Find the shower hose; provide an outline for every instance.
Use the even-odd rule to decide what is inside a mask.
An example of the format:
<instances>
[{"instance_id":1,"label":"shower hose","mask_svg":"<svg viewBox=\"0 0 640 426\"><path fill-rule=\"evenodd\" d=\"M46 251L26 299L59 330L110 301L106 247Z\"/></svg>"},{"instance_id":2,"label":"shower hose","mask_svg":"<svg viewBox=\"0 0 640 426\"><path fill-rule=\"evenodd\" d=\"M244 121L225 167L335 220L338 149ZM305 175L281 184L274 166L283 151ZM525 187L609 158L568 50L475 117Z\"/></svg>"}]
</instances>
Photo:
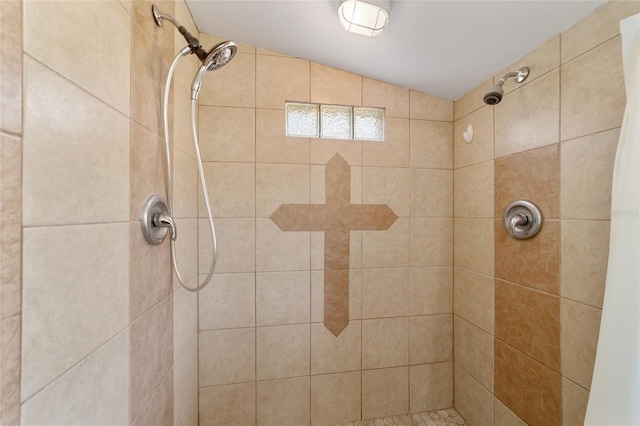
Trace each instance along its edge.
<instances>
[{"instance_id":1,"label":"shower hose","mask_svg":"<svg viewBox=\"0 0 640 426\"><path fill-rule=\"evenodd\" d=\"M195 287L189 287L180 272L177 262L175 240L170 240L172 263L177 278L182 287L191 292L196 292L202 289L208 284L212 277L217 261L217 242L211 207L202 162L199 146L196 122L196 106L197 100L192 96L191 103L191 125L192 137L198 168L199 178L205 203L210 231L212 247L212 256L208 273L204 281ZM172 63L169 70L165 87L163 106L163 120L167 165L167 187L169 215L173 215L173 176L171 162L171 155L168 116L168 110L169 94L174 72L179 60L192 52L188 45L178 53ZM196 282L199 280L196 275Z\"/></svg>"}]
</instances>

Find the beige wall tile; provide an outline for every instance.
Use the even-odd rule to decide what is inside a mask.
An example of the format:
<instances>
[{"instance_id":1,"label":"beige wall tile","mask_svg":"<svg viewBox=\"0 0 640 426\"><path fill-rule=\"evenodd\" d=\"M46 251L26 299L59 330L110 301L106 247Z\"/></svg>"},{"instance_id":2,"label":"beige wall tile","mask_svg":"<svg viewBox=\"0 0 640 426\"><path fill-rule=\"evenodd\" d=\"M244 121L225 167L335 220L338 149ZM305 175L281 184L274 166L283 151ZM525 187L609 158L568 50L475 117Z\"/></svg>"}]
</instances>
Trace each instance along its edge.
<instances>
[{"instance_id":1,"label":"beige wall tile","mask_svg":"<svg viewBox=\"0 0 640 426\"><path fill-rule=\"evenodd\" d=\"M508 80L503 87L504 93L509 93L536 80L550 71L560 66L560 35L556 35L524 56L520 59L494 75L496 82L503 76L510 72L516 71L526 65L529 69L529 74L526 80L520 84L516 83L512 80Z\"/></svg>"},{"instance_id":2,"label":"beige wall tile","mask_svg":"<svg viewBox=\"0 0 640 426\"><path fill-rule=\"evenodd\" d=\"M412 217L453 217L453 189L454 181L453 176L453 171L447 170L412 169L411 174L410 201L410 212Z\"/></svg>"},{"instance_id":3,"label":"beige wall tile","mask_svg":"<svg viewBox=\"0 0 640 426\"><path fill-rule=\"evenodd\" d=\"M562 332L561 336L562 348L562 375L568 378L586 389L590 389L600 325L601 309L595 308L567 300L561 300L561 316Z\"/></svg>"},{"instance_id":4,"label":"beige wall tile","mask_svg":"<svg viewBox=\"0 0 640 426\"><path fill-rule=\"evenodd\" d=\"M305 204L309 203L309 194L310 170L308 165L266 164L256 164L256 215L259 217L268 217L282 204Z\"/></svg>"},{"instance_id":5,"label":"beige wall tile","mask_svg":"<svg viewBox=\"0 0 640 426\"><path fill-rule=\"evenodd\" d=\"M0 189L1 218L0 225L1 242L0 257L0 318L5 319L15 315L21 311L22 275L22 212L23 208L22 201L22 140L0 133ZM11 344L19 346L19 341L15 341ZM9 412L5 405L5 414ZM10 417L5 417L4 421L8 421ZM18 414L18 409L11 410Z\"/></svg>"},{"instance_id":6,"label":"beige wall tile","mask_svg":"<svg viewBox=\"0 0 640 426\"><path fill-rule=\"evenodd\" d=\"M255 165L250 163L203 163L204 170L213 217L255 217ZM199 211L200 217L206 217L207 214L203 196L199 193Z\"/></svg>"},{"instance_id":7,"label":"beige wall tile","mask_svg":"<svg viewBox=\"0 0 640 426\"><path fill-rule=\"evenodd\" d=\"M173 92L173 105L170 105L170 114L172 109L172 115L169 115L171 124L169 128L170 142L174 149L178 149L189 156L195 159L195 155L191 124L191 81L197 70L187 70L189 82L187 84L176 80ZM209 135L199 131L198 138L199 145L202 153L204 149L202 139L211 137ZM195 116L197 120L200 116L201 107L197 107ZM164 130L160 135L161 143L164 150ZM167 160L163 157L165 164ZM211 107L202 107L206 109ZM171 128L173 131L171 135Z\"/></svg>"},{"instance_id":8,"label":"beige wall tile","mask_svg":"<svg viewBox=\"0 0 640 426\"><path fill-rule=\"evenodd\" d=\"M22 405L21 421L26 424L129 424L129 333L126 329L105 344Z\"/></svg>"},{"instance_id":9,"label":"beige wall tile","mask_svg":"<svg viewBox=\"0 0 640 426\"><path fill-rule=\"evenodd\" d=\"M410 276L408 267L402 268L384 268L366 269L362 270L362 318L374 318L404 316L409 316L410 284Z\"/></svg>"},{"instance_id":10,"label":"beige wall tile","mask_svg":"<svg viewBox=\"0 0 640 426\"><path fill-rule=\"evenodd\" d=\"M483 387L471 376L463 369L458 364L454 364L454 376L455 396L454 405L459 413L472 425L490 425L494 424L494 412L493 405L494 397L488 390Z\"/></svg>"},{"instance_id":11,"label":"beige wall tile","mask_svg":"<svg viewBox=\"0 0 640 426\"><path fill-rule=\"evenodd\" d=\"M481 163L461 168L455 170L453 175L454 187L454 199L453 201L455 217L493 217L494 211L494 161L488 161Z\"/></svg>"},{"instance_id":12,"label":"beige wall tile","mask_svg":"<svg viewBox=\"0 0 640 426\"><path fill-rule=\"evenodd\" d=\"M334 104L356 106L362 105L362 76L315 63L311 63L310 72L310 101L315 103Z\"/></svg>"},{"instance_id":13,"label":"beige wall tile","mask_svg":"<svg viewBox=\"0 0 640 426\"><path fill-rule=\"evenodd\" d=\"M619 26L619 21L640 11L640 3L634 0L632 1L611 1L606 3L565 31L561 33L561 53L562 63L566 63L577 56L585 52L614 37L620 33Z\"/></svg>"},{"instance_id":14,"label":"beige wall tile","mask_svg":"<svg viewBox=\"0 0 640 426\"><path fill-rule=\"evenodd\" d=\"M202 45L205 50L209 50L216 43L212 43L200 34L186 3L184 0L177 0L174 4L174 16L189 32L200 40ZM199 65L201 65L200 61L193 54L189 59L181 61L177 67L175 76L178 81L185 86L190 85ZM183 36L177 31L172 31L174 34L174 42L172 52L177 52L187 45Z\"/></svg>"},{"instance_id":15,"label":"beige wall tile","mask_svg":"<svg viewBox=\"0 0 640 426\"><path fill-rule=\"evenodd\" d=\"M505 95L502 101L494 107L495 119L495 156L499 157L559 142L559 128L560 124L558 120L560 103L560 74L559 70L554 70L518 89Z\"/></svg>"},{"instance_id":16,"label":"beige wall tile","mask_svg":"<svg viewBox=\"0 0 640 426\"><path fill-rule=\"evenodd\" d=\"M371 141L363 142L363 164L367 166L398 167L408 167L410 163L410 128L409 124L410 120L397 118L385 117L385 124L386 130L385 140L380 142Z\"/></svg>"},{"instance_id":17,"label":"beige wall tile","mask_svg":"<svg viewBox=\"0 0 640 426\"><path fill-rule=\"evenodd\" d=\"M362 371L362 417L366 419L378 417L384 417L401 414L409 413L409 367L394 368Z\"/></svg>"},{"instance_id":18,"label":"beige wall tile","mask_svg":"<svg viewBox=\"0 0 640 426\"><path fill-rule=\"evenodd\" d=\"M567 220L562 223L561 270L561 295L566 298L601 308L603 300L608 261L609 245L609 235L610 221L571 221Z\"/></svg>"},{"instance_id":19,"label":"beige wall tile","mask_svg":"<svg viewBox=\"0 0 640 426\"><path fill-rule=\"evenodd\" d=\"M121 224L42 228L26 228L23 232L23 286L21 394L24 401L85 357L129 324L129 223ZM65 241L64 247L60 247L60 241ZM100 253L98 262L96 253Z\"/></svg>"},{"instance_id":20,"label":"beige wall tile","mask_svg":"<svg viewBox=\"0 0 640 426\"><path fill-rule=\"evenodd\" d=\"M410 105L410 118L413 119L443 121L449 122L453 121L453 102L445 99L440 98L416 91L410 89L409 93Z\"/></svg>"},{"instance_id":21,"label":"beige wall tile","mask_svg":"<svg viewBox=\"0 0 640 426\"><path fill-rule=\"evenodd\" d=\"M563 425L568 426L584 424L584 420L588 403L589 391L586 390L567 379L563 378L562 388L563 412Z\"/></svg>"},{"instance_id":22,"label":"beige wall tile","mask_svg":"<svg viewBox=\"0 0 640 426\"><path fill-rule=\"evenodd\" d=\"M454 311L456 315L479 328L492 335L494 331L494 313L495 309L494 290L494 281L493 277L476 273L468 270L457 267L453 269L454 283Z\"/></svg>"},{"instance_id":23,"label":"beige wall tile","mask_svg":"<svg viewBox=\"0 0 640 426\"><path fill-rule=\"evenodd\" d=\"M391 367L400 366L409 364L409 317L401 317L395 318L368 320L362 320L362 367L365 369Z\"/></svg>"},{"instance_id":24,"label":"beige wall tile","mask_svg":"<svg viewBox=\"0 0 640 426\"><path fill-rule=\"evenodd\" d=\"M162 109L164 93L163 84L167 76L169 67L174 55L175 32L157 26L153 20L149 18L149 5L140 1L132 1L131 28L131 38L125 41L128 45L135 46L130 40L136 40L135 53L131 55L130 81L131 95L131 118L155 134L160 135L162 131ZM160 8L164 13L174 14L174 2L163 1L158 3ZM169 100L169 118L173 115L171 111L172 103ZM100 75L100 71L98 71L92 75ZM90 49L96 49L91 44Z\"/></svg>"},{"instance_id":25,"label":"beige wall tile","mask_svg":"<svg viewBox=\"0 0 640 426\"><path fill-rule=\"evenodd\" d=\"M174 424L179 425L184 424L186 420L194 400L197 401L198 389L198 340L195 334L179 357L175 360L174 369L174 393L175 397L173 406L174 408Z\"/></svg>"},{"instance_id":26,"label":"beige wall tile","mask_svg":"<svg viewBox=\"0 0 640 426\"><path fill-rule=\"evenodd\" d=\"M495 398L495 426L526 426L528 425L508 408L499 400Z\"/></svg>"},{"instance_id":27,"label":"beige wall tile","mask_svg":"<svg viewBox=\"0 0 640 426\"><path fill-rule=\"evenodd\" d=\"M191 404L187 413L179 425L182 426L198 426L198 420L199 412L198 414L199 401L198 394L192 400Z\"/></svg>"},{"instance_id":28,"label":"beige wall tile","mask_svg":"<svg viewBox=\"0 0 640 426\"><path fill-rule=\"evenodd\" d=\"M385 108L385 115L389 118L409 118L409 90L404 88L368 78L363 78L362 93L362 103L364 106L379 107Z\"/></svg>"},{"instance_id":29,"label":"beige wall tile","mask_svg":"<svg viewBox=\"0 0 640 426\"><path fill-rule=\"evenodd\" d=\"M152 424L157 425L163 424L168 425L174 424L174 375L172 369L165 377L163 381L158 388L137 418L132 421L132 426L143 426Z\"/></svg>"},{"instance_id":30,"label":"beige wall tile","mask_svg":"<svg viewBox=\"0 0 640 426\"><path fill-rule=\"evenodd\" d=\"M409 168L371 167L363 167L362 186L363 204L385 204L389 206L398 217L409 217L410 180Z\"/></svg>"},{"instance_id":31,"label":"beige wall tile","mask_svg":"<svg viewBox=\"0 0 640 426\"><path fill-rule=\"evenodd\" d=\"M219 273L246 272L254 272L256 268L256 257L252 254L256 253L256 247L261 238L256 238L256 220L247 218L245 219L216 219L214 225L216 230L218 255L215 271ZM210 232L208 222L204 220L199 220L199 269L205 273L209 271L212 253Z\"/></svg>"},{"instance_id":32,"label":"beige wall tile","mask_svg":"<svg viewBox=\"0 0 640 426\"><path fill-rule=\"evenodd\" d=\"M256 274L256 322L257 326L266 325L276 325L302 323L310 323L310 271L292 271L290 272L269 272Z\"/></svg>"},{"instance_id":33,"label":"beige wall tile","mask_svg":"<svg viewBox=\"0 0 640 426\"><path fill-rule=\"evenodd\" d=\"M493 351L494 341L493 337L480 329L474 326L458 316L454 316L454 330L453 328L455 362L469 374L478 382L488 390L493 392Z\"/></svg>"},{"instance_id":34,"label":"beige wall tile","mask_svg":"<svg viewBox=\"0 0 640 426\"><path fill-rule=\"evenodd\" d=\"M311 316L312 322L324 322L324 270L315 270L311 272ZM362 298L361 294L362 282L362 269L351 269L349 280L349 316L350 320L361 319L361 302Z\"/></svg>"},{"instance_id":35,"label":"beige wall tile","mask_svg":"<svg viewBox=\"0 0 640 426\"><path fill-rule=\"evenodd\" d=\"M560 373L560 302L559 298L499 280L495 282L495 337L555 371Z\"/></svg>"},{"instance_id":36,"label":"beige wall tile","mask_svg":"<svg viewBox=\"0 0 640 426\"><path fill-rule=\"evenodd\" d=\"M310 89L310 62L301 59L288 57L269 56L258 54L256 57L256 107L261 108L278 109L283 110L285 105L285 101L308 102Z\"/></svg>"},{"instance_id":37,"label":"beige wall tile","mask_svg":"<svg viewBox=\"0 0 640 426\"><path fill-rule=\"evenodd\" d=\"M4 1L0 13L0 19L1 37L3 42L1 55L2 67L0 78L0 85L2 93L0 97L0 109L2 113L0 120L0 129L15 134L22 134L22 107L23 103L22 86L23 22L23 12L22 1ZM15 413L19 416L19 410L11 409Z\"/></svg>"},{"instance_id":38,"label":"beige wall tile","mask_svg":"<svg viewBox=\"0 0 640 426\"><path fill-rule=\"evenodd\" d=\"M561 214L563 219L571 218L580 219L611 219L611 193L613 169L620 132L620 128L608 131L561 143Z\"/></svg>"},{"instance_id":39,"label":"beige wall tile","mask_svg":"<svg viewBox=\"0 0 640 426\"><path fill-rule=\"evenodd\" d=\"M485 105L483 101L483 96L493 84L493 78L490 78L474 88L459 98L454 103L454 122L465 116L479 109Z\"/></svg>"},{"instance_id":40,"label":"beige wall tile","mask_svg":"<svg viewBox=\"0 0 640 426\"><path fill-rule=\"evenodd\" d=\"M131 325L131 352L130 357L131 403L130 417L132 421L143 415L146 407L151 403L152 398L161 386L165 376L169 373L173 378L172 370L174 357L173 338L173 302L170 296L152 309ZM173 415L173 407L171 407L171 415ZM173 382L170 387L173 392Z\"/></svg>"},{"instance_id":41,"label":"beige wall tile","mask_svg":"<svg viewBox=\"0 0 640 426\"><path fill-rule=\"evenodd\" d=\"M488 275L494 275L494 245L493 240L494 236L493 221L488 219L464 218L462 219L454 219L454 265L466 269Z\"/></svg>"},{"instance_id":42,"label":"beige wall tile","mask_svg":"<svg viewBox=\"0 0 640 426\"><path fill-rule=\"evenodd\" d=\"M139 222L131 222L129 226L129 242L130 258L129 262L130 316L131 322L171 294L172 290L172 281L171 252L168 244L152 246L147 243L143 236Z\"/></svg>"},{"instance_id":43,"label":"beige wall tile","mask_svg":"<svg viewBox=\"0 0 640 426\"><path fill-rule=\"evenodd\" d=\"M268 163L308 163L310 156L309 139L297 137L286 137L285 113L281 110L269 109L256 109L256 161Z\"/></svg>"},{"instance_id":44,"label":"beige wall tile","mask_svg":"<svg viewBox=\"0 0 640 426\"><path fill-rule=\"evenodd\" d=\"M336 374L311 376L311 425L316 426L332 424L345 421L345 419L358 419L361 415L361 372L351 372Z\"/></svg>"},{"instance_id":45,"label":"beige wall tile","mask_svg":"<svg viewBox=\"0 0 640 426\"><path fill-rule=\"evenodd\" d=\"M318 139L309 139L310 154L309 158L310 164L325 164L338 152L347 162L353 166L362 165L362 158L363 144L370 142L350 140Z\"/></svg>"},{"instance_id":46,"label":"beige wall tile","mask_svg":"<svg viewBox=\"0 0 640 426\"><path fill-rule=\"evenodd\" d=\"M258 380L264 380L309 375L310 365L310 324L300 324L298 325L291 325L267 327L259 327L256 332L257 346L256 351L257 355L256 368Z\"/></svg>"},{"instance_id":47,"label":"beige wall tile","mask_svg":"<svg viewBox=\"0 0 640 426\"><path fill-rule=\"evenodd\" d=\"M198 219L176 219L175 224L178 231L178 237L175 242L176 262L182 277L186 282L195 278L198 270ZM174 279L173 288L176 289L179 283L174 270ZM170 250L169 245L169 241L167 238L165 250ZM208 232L208 223L207 225L206 238L210 238ZM205 226L204 221L200 225ZM172 262L170 259L168 262Z\"/></svg>"},{"instance_id":48,"label":"beige wall tile","mask_svg":"<svg viewBox=\"0 0 640 426\"><path fill-rule=\"evenodd\" d=\"M198 216L198 199L199 195L198 186L199 188L197 163L195 159L189 156L178 149L174 149L172 161L173 173L173 206L172 215L177 218L194 218ZM130 206L133 214L134 206Z\"/></svg>"},{"instance_id":49,"label":"beige wall tile","mask_svg":"<svg viewBox=\"0 0 640 426\"><path fill-rule=\"evenodd\" d=\"M215 274L212 280L199 294L199 326L201 330L243 327L250 327L255 325L255 276L252 272L245 274Z\"/></svg>"},{"instance_id":50,"label":"beige wall tile","mask_svg":"<svg viewBox=\"0 0 640 426\"><path fill-rule=\"evenodd\" d=\"M321 323L311 324L311 374L319 374L334 373L361 370L361 321L351 321L349 325L345 329L339 336L335 336Z\"/></svg>"},{"instance_id":51,"label":"beige wall tile","mask_svg":"<svg viewBox=\"0 0 640 426\"><path fill-rule=\"evenodd\" d=\"M310 406L310 377L302 377L293 379L266 381L257 383L257 424L274 426L286 424L297 425L310 424L311 409Z\"/></svg>"},{"instance_id":52,"label":"beige wall tile","mask_svg":"<svg viewBox=\"0 0 640 426\"><path fill-rule=\"evenodd\" d=\"M566 140L604 130L615 128L621 126L625 104L625 94L620 37L616 37L562 66L561 71L561 140ZM608 95L602 97L603 92Z\"/></svg>"},{"instance_id":53,"label":"beige wall tile","mask_svg":"<svg viewBox=\"0 0 640 426\"><path fill-rule=\"evenodd\" d=\"M174 363L179 356L185 352L192 341L197 340L198 324L198 294L187 290L181 287L173 293L173 311L174 324L173 328L174 354Z\"/></svg>"},{"instance_id":54,"label":"beige wall tile","mask_svg":"<svg viewBox=\"0 0 640 426\"><path fill-rule=\"evenodd\" d=\"M362 267L397 267L409 265L409 219L403 218L399 218L395 222L388 230L382 231L362 231Z\"/></svg>"},{"instance_id":55,"label":"beige wall tile","mask_svg":"<svg viewBox=\"0 0 640 426\"><path fill-rule=\"evenodd\" d=\"M255 380L256 350L256 337L254 328L244 328L242 329L216 330L200 331L199 336L199 387L244 382Z\"/></svg>"},{"instance_id":56,"label":"beige wall tile","mask_svg":"<svg viewBox=\"0 0 640 426\"><path fill-rule=\"evenodd\" d=\"M167 177L166 149L163 141L135 122L131 122L130 127L131 140L129 168L130 178L130 219L136 221L140 219L140 211L144 203L151 194L160 194L166 197Z\"/></svg>"},{"instance_id":57,"label":"beige wall tile","mask_svg":"<svg viewBox=\"0 0 640 426\"><path fill-rule=\"evenodd\" d=\"M26 56L25 69L24 162L24 226L117 221L127 221L129 216L129 122L125 117L52 71Z\"/></svg>"},{"instance_id":58,"label":"beige wall tile","mask_svg":"<svg viewBox=\"0 0 640 426\"><path fill-rule=\"evenodd\" d=\"M101 1L80 4L43 2L24 2L24 50L36 58L126 115L130 113L130 46L131 28L130 17L118 2ZM110 40L96 49L95 38ZM82 58L83 66L78 66L78 58ZM61 23L73 23L73 25L62 25ZM91 33L95 37L85 37ZM102 77L95 78L96 74Z\"/></svg>"},{"instance_id":59,"label":"beige wall tile","mask_svg":"<svg viewBox=\"0 0 640 426\"><path fill-rule=\"evenodd\" d=\"M199 400L199 425L206 426L217 426L234 423L245 424L255 424L256 420L256 382L208 387L200 389Z\"/></svg>"},{"instance_id":60,"label":"beige wall tile","mask_svg":"<svg viewBox=\"0 0 640 426\"><path fill-rule=\"evenodd\" d=\"M256 269L261 272L270 271L305 270L310 269L310 241L309 232L302 231L300 232L291 231L287 232L281 230L269 219L257 219L256 224L255 255Z\"/></svg>"},{"instance_id":61,"label":"beige wall tile","mask_svg":"<svg viewBox=\"0 0 640 426\"><path fill-rule=\"evenodd\" d=\"M433 410L453 406L453 362L440 363L417 365L410 366L410 412L413 413L424 411Z\"/></svg>"},{"instance_id":62,"label":"beige wall tile","mask_svg":"<svg viewBox=\"0 0 640 426\"><path fill-rule=\"evenodd\" d=\"M439 122L411 119L410 124L410 167L452 169L453 165L453 146L452 142L453 134L453 124L449 122Z\"/></svg>"},{"instance_id":63,"label":"beige wall tile","mask_svg":"<svg viewBox=\"0 0 640 426\"><path fill-rule=\"evenodd\" d=\"M252 108L256 106L256 55L244 53L237 53L233 59L229 64L222 68L213 72L206 73L203 81L199 99L199 105L207 105Z\"/></svg>"},{"instance_id":64,"label":"beige wall tile","mask_svg":"<svg viewBox=\"0 0 640 426\"><path fill-rule=\"evenodd\" d=\"M199 105L199 138L202 160L208 161L251 162L255 161L255 131L256 127L255 110L251 108L216 107L212 106Z\"/></svg>"},{"instance_id":65,"label":"beige wall tile","mask_svg":"<svg viewBox=\"0 0 640 426\"><path fill-rule=\"evenodd\" d=\"M416 316L410 317L410 365L450 361L453 359L453 327L451 314L444 314L442 315Z\"/></svg>"},{"instance_id":66,"label":"beige wall tile","mask_svg":"<svg viewBox=\"0 0 640 426\"><path fill-rule=\"evenodd\" d=\"M20 345L21 339L21 318L18 314L0 321L0 333L2 337L2 363L0 372L2 375L2 385L5 390L2 396L2 421L10 423L19 423L20 419L20 381L21 349Z\"/></svg>"},{"instance_id":67,"label":"beige wall tile","mask_svg":"<svg viewBox=\"0 0 640 426\"><path fill-rule=\"evenodd\" d=\"M453 285L452 268L449 266L432 266L428 267L410 267L410 315L426 315L448 313L452 313L453 291Z\"/></svg>"},{"instance_id":68,"label":"beige wall tile","mask_svg":"<svg viewBox=\"0 0 640 426\"><path fill-rule=\"evenodd\" d=\"M449 218L411 218L411 225L410 247L411 261L411 266L449 265L453 265L453 249L452 245L453 227L453 221Z\"/></svg>"},{"instance_id":69,"label":"beige wall tile","mask_svg":"<svg viewBox=\"0 0 640 426\"><path fill-rule=\"evenodd\" d=\"M494 111L492 107L488 106L484 106L454 123L453 134L454 160L454 168L464 167L465 166L482 162L493 159L494 151ZM463 138L463 133L466 132L469 125L473 127L473 139L471 143L467 143ZM482 102L482 95L480 94L480 102Z\"/></svg>"}]
</instances>

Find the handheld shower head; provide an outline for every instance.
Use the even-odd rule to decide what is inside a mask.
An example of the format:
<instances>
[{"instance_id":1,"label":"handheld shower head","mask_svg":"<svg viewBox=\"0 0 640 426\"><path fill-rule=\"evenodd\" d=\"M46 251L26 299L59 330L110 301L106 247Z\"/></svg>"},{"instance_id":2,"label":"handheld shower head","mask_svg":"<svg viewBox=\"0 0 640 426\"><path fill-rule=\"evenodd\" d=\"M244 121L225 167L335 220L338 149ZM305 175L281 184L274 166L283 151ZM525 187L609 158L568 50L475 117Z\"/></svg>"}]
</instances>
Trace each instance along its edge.
<instances>
[{"instance_id":1,"label":"handheld shower head","mask_svg":"<svg viewBox=\"0 0 640 426\"><path fill-rule=\"evenodd\" d=\"M206 55L198 56L201 60L203 64L198 71L195 76L192 84L191 95L192 100L197 100L198 98L204 76L207 71L214 71L220 69L231 61L237 52L237 46L235 42L231 41L225 41L214 46Z\"/></svg>"},{"instance_id":2,"label":"handheld shower head","mask_svg":"<svg viewBox=\"0 0 640 426\"><path fill-rule=\"evenodd\" d=\"M484 102L488 105L495 105L499 103L502 99L504 93L502 87L505 82L509 78L513 77L517 83L521 83L528 77L529 71L529 67L522 67L516 72L511 72L507 74L500 79L496 85L492 86L489 90L484 96Z\"/></svg>"}]
</instances>

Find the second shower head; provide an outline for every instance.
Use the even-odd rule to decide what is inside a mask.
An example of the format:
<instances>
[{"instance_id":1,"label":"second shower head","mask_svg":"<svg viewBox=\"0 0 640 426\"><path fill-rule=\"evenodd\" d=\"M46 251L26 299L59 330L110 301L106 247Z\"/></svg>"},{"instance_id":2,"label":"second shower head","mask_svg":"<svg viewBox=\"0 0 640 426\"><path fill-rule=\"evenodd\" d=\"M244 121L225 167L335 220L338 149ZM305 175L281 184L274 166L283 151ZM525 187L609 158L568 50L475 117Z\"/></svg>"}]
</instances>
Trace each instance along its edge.
<instances>
[{"instance_id":1,"label":"second shower head","mask_svg":"<svg viewBox=\"0 0 640 426\"><path fill-rule=\"evenodd\" d=\"M502 99L503 95L503 85L507 79L513 77L517 83L521 83L528 77L529 71L529 67L522 67L516 72L511 72L502 77L496 85L492 86L489 90L484 96L484 102L488 105L495 105L499 103Z\"/></svg>"}]
</instances>

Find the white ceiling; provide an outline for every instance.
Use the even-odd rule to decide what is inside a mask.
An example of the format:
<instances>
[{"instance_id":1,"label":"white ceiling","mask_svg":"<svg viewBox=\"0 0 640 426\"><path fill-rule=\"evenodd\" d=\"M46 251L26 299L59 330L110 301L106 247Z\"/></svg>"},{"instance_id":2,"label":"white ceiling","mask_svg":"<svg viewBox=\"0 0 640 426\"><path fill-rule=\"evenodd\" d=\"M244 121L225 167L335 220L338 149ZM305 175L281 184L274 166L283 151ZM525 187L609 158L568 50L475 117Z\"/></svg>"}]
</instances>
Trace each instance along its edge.
<instances>
[{"instance_id":1,"label":"white ceiling","mask_svg":"<svg viewBox=\"0 0 640 426\"><path fill-rule=\"evenodd\" d=\"M454 100L573 24L607 0L531 1L520 0L502 1L470 1L392 0L389 25L378 38L370 38L348 33L341 28L337 15L339 0L185 0L200 31L250 44L444 98Z\"/></svg>"}]
</instances>

